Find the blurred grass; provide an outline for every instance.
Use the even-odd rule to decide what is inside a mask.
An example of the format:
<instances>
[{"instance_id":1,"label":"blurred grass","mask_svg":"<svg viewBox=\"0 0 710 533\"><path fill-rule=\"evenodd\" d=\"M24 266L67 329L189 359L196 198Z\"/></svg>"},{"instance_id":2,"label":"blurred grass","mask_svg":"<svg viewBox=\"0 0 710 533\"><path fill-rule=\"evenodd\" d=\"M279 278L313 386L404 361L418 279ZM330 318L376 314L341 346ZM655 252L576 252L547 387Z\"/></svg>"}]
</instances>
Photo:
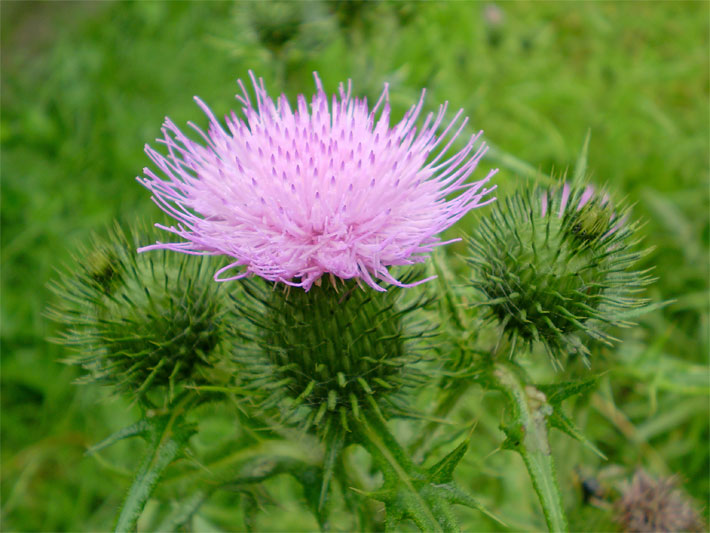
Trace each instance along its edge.
<instances>
[{"instance_id":1,"label":"blurred grass","mask_svg":"<svg viewBox=\"0 0 710 533\"><path fill-rule=\"evenodd\" d=\"M607 387L574 407L575 416L593 441L602 444L612 464L646 464L660 473L679 473L688 491L703 503L709 499L708 366L709 142L708 4L703 2L455 3L320 3L2 2L2 113L0 120L2 195L2 420L2 530L102 530L111 524L141 443L123 443L106 452L103 460L81 457L86 447L133 420L134 413L120 400L106 401L105 392L71 385L77 371L58 362L63 352L45 340L53 331L42 315L49 298L46 284L79 243L111 221L157 216L148 194L133 179L148 162L141 146L154 140L166 113L178 124L206 122L190 98L199 94L219 116L234 107L235 79L250 69L263 76L272 94L312 92L312 70L319 70L327 90L334 91L338 82L352 77L355 91L374 99L388 80L394 111L401 114L426 86L429 109L447 99L454 110L462 106L497 151L486 165L500 165L498 197L503 197L526 177L508 163L517 159L536 171L558 175L573 166L588 130L591 134L589 168L595 180L637 203L635 214L646 218L645 242L657 248L647 260L660 278L650 292L654 299L675 299L673 304L644 318L640 328L623 333L626 341L617 352L601 355L611 366ZM480 422L460 476L516 529L534 529L543 523L522 465L505 452L494 453L501 440L499 407L486 395L471 394L458 417ZM582 501L574 489L574 469L581 463L595 469L604 465L564 437L554 440L567 506L576 510ZM234 499L223 495L210 499L199 519L203 529L241 527L241 514L230 509ZM306 512L269 508L259 525L276 531L297 513L303 528L314 524ZM278 502L301 497L289 481L270 483ZM476 514L460 511L470 529L496 527ZM475 217L468 217L454 232L465 231Z\"/></svg>"}]
</instances>

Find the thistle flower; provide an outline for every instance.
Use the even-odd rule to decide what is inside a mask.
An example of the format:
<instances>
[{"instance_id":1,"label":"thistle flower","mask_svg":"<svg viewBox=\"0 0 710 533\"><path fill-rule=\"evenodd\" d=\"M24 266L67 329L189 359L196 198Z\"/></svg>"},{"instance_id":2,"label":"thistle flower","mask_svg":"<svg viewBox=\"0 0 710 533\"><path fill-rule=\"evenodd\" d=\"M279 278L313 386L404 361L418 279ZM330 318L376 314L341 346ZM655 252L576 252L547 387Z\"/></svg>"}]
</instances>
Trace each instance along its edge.
<instances>
[{"instance_id":1,"label":"thistle flower","mask_svg":"<svg viewBox=\"0 0 710 533\"><path fill-rule=\"evenodd\" d=\"M383 292L363 290L352 280L342 284L324 283L313 287L310 292L278 290L261 281L250 280L244 283L244 295L233 299L239 313L257 327L248 337L257 347L257 354L247 352L239 359L245 368L242 378L247 385L268 393L263 409L279 405L288 420L301 408L304 417L300 419L306 429L314 425L323 428L339 426L347 429L350 420L375 401L383 411L406 410L406 405L397 404L397 393L422 381L423 377L414 364L421 359L417 341L433 329L417 322L415 311L425 305L426 301L416 297L404 303L400 288Z\"/></svg>"},{"instance_id":2,"label":"thistle flower","mask_svg":"<svg viewBox=\"0 0 710 533\"><path fill-rule=\"evenodd\" d=\"M462 149L450 155L448 151L467 123L460 110L441 134L436 134L446 115L447 105L441 105L437 114L429 113L418 131L415 125L423 107L424 94L397 125L391 128L387 85L372 110L365 99L352 98L350 82L329 100L316 73L316 93L309 104L301 94L294 112L283 94L276 104L268 95L262 81L250 74L257 100L254 106L241 80L238 100L243 106L244 121L233 112L225 118L226 130L203 102L195 99L210 120L206 134L193 125L207 145L192 141L167 118L160 141L168 148L165 156L147 145L146 152L167 179L146 168L140 182L152 192L155 203L178 221L177 226L157 226L185 240L148 246L139 250L165 249L192 254L227 255L233 260L214 274L217 281L237 280L252 274L308 290L327 272L343 280L356 278L381 291L376 279L398 286L404 285L391 275L387 267L421 262L434 247L447 244L436 236L472 209L495 200L486 196L493 188L483 188L495 171L479 182L465 182L485 152L485 145L473 150L480 133L472 136ZM237 267L246 267L238 273L226 274Z\"/></svg>"},{"instance_id":3,"label":"thistle flower","mask_svg":"<svg viewBox=\"0 0 710 533\"><path fill-rule=\"evenodd\" d=\"M511 341L511 355L515 350L518 339L530 349L535 342L541 342L555 363L565 354L589 355L589 351L582 339L586 336L607 343L614 339L604 330L609 325L625 326L630 324L616 317L626 311L643 306L647 301L636 296L652 280L646 271L633 270L634 263L646 253L635 249L634 234L639 225L627 222L627 210L620 206L612 207L607 195L598 193L591 187L571 187L565 183L561 190L528 190L515 194L496 206L490 218L484 219L469 243L471 254L469 262L473 269L473 285L481 295L480 304L487 309L487 317L498 324L503 332Z\"/></svg>"},{"instance_id":4,"label":"thistle flower","mask_svg":"<svg viewBox=\"0 0 710 533\"><path fill-rule=\"evenodd\" d=\"M228 303L220 287L211 281L210 261L196 261L185 256L165 253L160 258L136 254L135 246L147 234L136 230L127 235L118 226L106 239L94 239L93 246L80 251L73 266L69 267L52 287L57 297L56 303L49 309L49 316L63 327L57 342L68 345L78 353L66 362L82 365L89 373L83 380L110 383L119 390L144 400L147 391L162 388L170 395L179 384L198 382L228 345Z\"/></svg>"},{"instance_id":5,"label":"thistle flower","mask_svg":"<svg viewBox=\"0 0 710 533\"><path fill-rule=\"evenodd\" d=\"M703 531L703 525L700 517L689 500L676 486L675 478L664 478L656 480L651 477L643 470L638 470L616 505L618 522L626 532L660 532Z\"/></svg>"}]
</instances>

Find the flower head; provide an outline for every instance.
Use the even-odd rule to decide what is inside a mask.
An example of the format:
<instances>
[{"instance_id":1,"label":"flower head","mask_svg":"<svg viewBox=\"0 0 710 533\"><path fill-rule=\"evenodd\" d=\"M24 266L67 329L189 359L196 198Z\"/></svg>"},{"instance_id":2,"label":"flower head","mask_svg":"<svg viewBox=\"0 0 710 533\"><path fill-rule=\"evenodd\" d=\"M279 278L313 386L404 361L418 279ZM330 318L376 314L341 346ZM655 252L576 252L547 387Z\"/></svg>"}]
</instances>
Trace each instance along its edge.
<instances>
[{"instance_id":1,"label":"flower head","mask_svg":"<svg viewBox=\"0 0 710 533\"><path fill-rule=\"evenodd\" d=\"M595 191L593 187L571 187L565 184L561 189L536 189L516 193L495 207L491 217L483 220L470 242L471 256L469 262L473 269L473 285L481 295L481 305L486 307L489 318L499 324L503 332L511 339L513 352L519 339L529 348L540 341L555 363L561 355L580 353L585 357L590 352L581 339L587 336L608 344L613 339L605 330L608 325L629 326L622 318L625 313L643 306L648 302L636 294L652 281L647 271L633 270L634 264L645 254L635 248L634 233L638 225L627 223L627 215L623 207L612 208L608 196Z\"/></svg>"},{"instance_id":2,"label":"flower head","mask_svg":"<svg viewBox=\"0 0 710 533\"><path fill-rule=\"evenodd\" d=\"M162 179L147 167L139 181L153 192L153 200L179 223L173 227L157 226L182 238L184 242L160 243L144 247L141 251L160 248L186 253L230 256L234 261L216 272L215 281L235 280L253 274L308 290L326 272L342 279L359 279L375 289L383 290L374 279L402 286L387 270L391 266L418 263L435 247L446 243L436 236L474 208L495 200L486 196L493 189L484 187L495 171L481 181L466 182L485 152L485 146L473 149L480 134L473 135L462 149L452 154L448 150L467 124L460 110L444 130L437 134L446 114L447 104L441 105L437 114L429 113L420 128L415 127L423 105L424 94L397 125L391 128L387 85L372 110L365 99L352 98L350 82L329 100L316 73L316 92L309 105L302 94L294 111L283 94L275 103L267 94L263 81L250 73L256 97L254 105L240 80L243 121L233 112L225 118L226 130L202 101L195 98L211 123L206 133L193 126L207 144L196 143L185 135L167 118L160 141L168 148L165 156L147 145L146 152L167 179ZM226 273L239 266L245 269L231 275Z\"/></svg>"},{"instance_id":3,"label":"flower head","mask_svg":"<svg viewBox=\"0 0 710 533\"><path fill-rule=\"evenodd\" d=\"M665 532L688 531L703 531L702 519L694 508L692 501L678 489L676 479L672 477L655 480L640 468L634 475L631 483L626 488L620 500L616 503L617 519L625 532Z\"/></svg>"},{"instance_id":4,"label":"flower head","mask_svg":"<svg viewBox=\"0 0 710 533\"><path fill-rule=\"evenodd\" d=\"M434 329L430 323L424 323L418 311L430 302L423 294L407 299L403 290L398 287L382 292L360 290L353 280L338 284L325 283L314 287L310 292L275 289L272 283L248 279L238 297L233 296L236 314L255 326L252 331L242 330L243 335L249 342L235 352L243 368L241 378L246 387L257 389L266 395L265 405L279 407L287 419L291 419L300 408L305 418L295 417L307 428L315 425L320 432L334 424L344 427L373 401L387 414L393 406L406 409L397 399L400 392L426 381L416 363L425 358L422 349Z\"/></svg>"},{"instance_id":5,"label":"flower head","mask_svg":"<svg viewBox=\"0 0 710 533\"><path fill-rule=\"evenodd\" d=\"M162 258L135 254L136 243L147 236L145 232L133 230L127 235L118 226L106 239L95 238L91 246L80 251L75 264L65 270L53 287L57 297L48 315L62 326L58 342L68 345L78 353L66 362L81 365L89 371L84 381L98 381L110 384L120 391L145 401L148 391L160 389L170 394L183 383L201 382L228 349L232 324L226 292L211 281L210 258L198 261L165 252Z\"/></svg>"}]
</instances>

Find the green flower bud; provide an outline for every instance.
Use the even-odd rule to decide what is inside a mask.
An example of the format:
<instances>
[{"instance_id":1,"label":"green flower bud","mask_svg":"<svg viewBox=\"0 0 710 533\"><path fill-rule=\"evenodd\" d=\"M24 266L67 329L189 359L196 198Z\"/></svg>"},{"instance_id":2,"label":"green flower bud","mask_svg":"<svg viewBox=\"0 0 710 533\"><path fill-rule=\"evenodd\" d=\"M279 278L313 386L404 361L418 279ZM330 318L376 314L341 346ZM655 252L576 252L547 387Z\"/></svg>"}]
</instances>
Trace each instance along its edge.
<instances>
[{"instance_id":1,"label":"green flower bud","mask_svg":"<svg viewBox=\"0 0 710 533\"><path fill-rule=\"evenodd\" d=\"M614 215L607 203L601 204L595 199L585 205L577 211L571 213L570 230L573 236L581 242L589 242L602 237L612 227L611 222Z\"/></svg>"},{"instance_id":2,"label":"green flower bud","mask_svg":"<svg viewBox=\"0 0 710 533\"><path fill-rule=\"evenodd\" d=\"M566 354L589 355L584 338L589 337L607 343L613 339L605 330L609 325L625 326L630 324L618 318L621 313L645 305L647 301L636 296L652 280L646 271L633 270L634 264L646 253L635 250L634 234L638 225L627 223L627 212L622 209L616 211L610 206L608 196L595 194L592 187L574 188L564 185L561 191L537 189L516 193L504 201L498 202L491 216L483 220L469 242L470 254L469 263L473 270L472 284L481 295L480 305L485 306L487 318L498 324L511 343L512 354L521 340L529 350L537 342L542 344L555 363Z\"/></svg>"},{"instance_id":3,"label":"green flower bud","mask_svg":"<svg viewBox=\"0 0 710 533\"><path fill-rule=\"evenodd\" d=\"M260 42L273 53L278 55L291 42L299 36L304 16L302 6L296 2L273 2L265 3L256 2L248 4L247 18Z\"/></svg>"},{"instance_id":4,"label":"green flower bud","mask_svg":"<svg viewBox=\"0 0 710 533\"><path fill-rule=\"evenodd\" d=\"M202 377L228 347L229 307L221 285L213 281L208 257L204 259L170 253L138 254L135 249L141 244L150 240L144 233L136 232L127 235L117 227L105 240L95 238L90 248L81 250L75 259L75 264L66 269L53 287L58 300L49 310L49 316L63 327L57 341L70 346L78 353L67 362L83 365L89 372L84 380L105 382L144 401L149 390L163 389L172 394L177 385L202 381Z\"/></svg>"},{"instance_id":5,"label":"green flower bud","mask_svg":"<svg viewBox=\"0 0 710 533\"><path fill-rule=\"evenodd\" d=\"M303 423L308 427L333 420L347 429L350 416L358 417L361 410L373 400L385 411L396 402L396 394L406 386L415 384L422 379L413 363L420 359L412 341L423 336L426 331L421 325L412 325L412 312L425 304L420 300L399 306L402 289L393 286L386 293L360 288L353 280L336 287L335 281L314 286L308 292L283 290L261 280L248 280L244 286L246 298L234 299L241 313L257 327L251 337L257 347L257 354L246 354L240 359L246 366L245 380L252 386L270 394L264 406L286 405L285 413L289 418L299 410L304 414Z\"/></svg>"}]
</instances>

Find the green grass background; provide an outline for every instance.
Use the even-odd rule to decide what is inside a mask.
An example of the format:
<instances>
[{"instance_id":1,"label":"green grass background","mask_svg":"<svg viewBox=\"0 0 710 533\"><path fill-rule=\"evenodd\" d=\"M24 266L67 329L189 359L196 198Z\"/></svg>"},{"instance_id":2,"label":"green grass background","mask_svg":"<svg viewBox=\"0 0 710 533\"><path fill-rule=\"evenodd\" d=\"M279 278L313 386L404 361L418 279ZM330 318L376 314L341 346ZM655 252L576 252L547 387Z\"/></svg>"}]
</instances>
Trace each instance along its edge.
<instances>
[{"instance_id":1,"label":"green grass background","mask_svg":"<svg viewBox=\"0 0 710 533\"><path fill-rule=\"evenodd\" d=\"M655 300L674 299L674 303L643 318L640 327L624 332L624 344L603 362L610 369L599 392L574 408L575 417L593 442L602 443L610 464L629 470L641 464L657 475L677 474L686 490L702 504L709 499L708 409L709 105L708 2L369 3L85 2L5 2L1 5L2 114L0 118L2 193L2 449L2 531L99 531L109 529L142 449L139 442L121 443L101 457L83 458L85 448L132 421L137 414L126 404L96 387L72 385L79 371L60 363L64 350L47 342L54 329L42 315L51 297L46 284L79 244L114 220L158 216L147 191L133 180L149 162L142 145L155 139L165 114L181 126L188 120L206 124L191 96L198 95L220 116L235 106L236 78L246 78L248 68L264 78L271 94L313 92L312 71L319 70L328 91L352 77L356 93L375 98L387 80L394 110L400 114L428 87L427 109L447 99L454 110L463 107L494 148L485 166L500 166L497 196L503 197L537 173L560 175L572 167L590 130L589 165L593 180L636 203L635 214L646 219L645 242L656 248L645 264L655 267L659 280L648 292ZM493 453L500 443L500 409L483 394L471 394L458 416L480 421L458 478L516 529L536 530L544 524L520 459L507 452ZM581 467L597 472L606 465L564 436L552 435L566 505L572 518L586 516L574 473ZM277 502L260 515L259 529L277 530L316 527L302 507L300 489L284 477L267 483ZM202 530L241 530L241 512L231 497L215 496L204 506L193 527ZM221 438L233 425L228 413L216 411L207 421L200 438ZM466 529L496 529L496 524L464 510L460 513ZM467 217L453 233L469 232L476 217Z\"/></svg>"}]
</instances>

